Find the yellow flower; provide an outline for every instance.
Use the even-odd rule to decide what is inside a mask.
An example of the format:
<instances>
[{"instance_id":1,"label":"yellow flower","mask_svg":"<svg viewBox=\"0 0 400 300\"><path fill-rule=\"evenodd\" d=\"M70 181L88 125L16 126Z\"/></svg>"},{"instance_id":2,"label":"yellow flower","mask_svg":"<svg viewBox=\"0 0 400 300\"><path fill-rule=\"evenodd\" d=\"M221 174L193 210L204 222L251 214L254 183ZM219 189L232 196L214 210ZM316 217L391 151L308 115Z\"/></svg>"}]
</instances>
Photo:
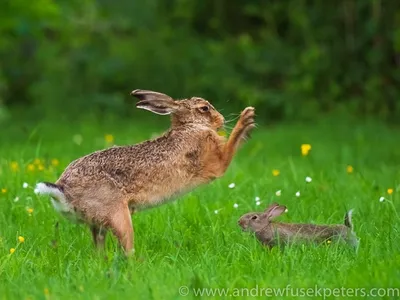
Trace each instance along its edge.
<instances>
[{"instance_id":1,"label":"yellow flower","mask_svg":"<svg viewBox=\"0 0 400 300\"><path fill-rule=\"evenodd\" d=\"M37 157L34 161L35 166L36 165L40 165L41 164L41 160L38 158Z\"/></svg>"},{"instance_id":2,"label":"yellow flower","mask_svg":"<svg viewBox=\"0 0 400 300\"><path fill-rule=\"evenodd\" d=\"M280 175L280 171L275 169L273 170L272 171L273 176L279 176Z\"/></svg>"},{"instance_id":3,"label":"yellow flower","mask_svg":"<svg viewBox=\"0 0 400 300\"><path fill-rule=\"evenodd\" d=\"M330 244L331 242L331 240L328 240L327 243Z\"/></svg>"},{"instance_id":4,"label":"yellow flower","mask_svg":"<svg viewBox=\"0 0 400 300\"><path fill-rule=\"evenodd\" d=\"M218 130L218 135L221 136L225 136L223 137L227 136L227 132L226 131L221 129L222 130Z\"/></svg>"},{"instance_id":5,"label":"yellow flower","mask_svg":"<svg viewBox=\"0 0 400 300\"><path fill-rule=\"evenodd\" d=\"M14 253L16 249L14 248L12 248L9 250L10 254L13 254Z\"/></svg>"},{"instance_id":6,"label":"yellow flower","mask_svg":"<svg viewBox=\"0 0 400 300\"><path fill-rule=\"evenodd\" d=\"M354 169L353 166L349 165L346 167L347 174L348 173L350 173L348 174L353 173Z\"/></svg>"},{"instance_id":7,"label":"yellow flower","mask_svg":"<svg viewBox=\"0 0 400 300\"><path fill-rule=\"evenodd\" d=\"M1 191L4 195L7 191L7 189L6 188L2 188Z\"/></svg>"},{"instance_id":8,"label":"yellow flower","mask_svg":"<svg viewBox=\"0 0 400 300\"><path fill-rule=\"evenodd\" d=\"M59 161L57 159L53 159L52 158L51 163L53 166L58 166L59 165Z\"/></svg>"},{"instance_id":9,"label":"yellow flower","mask_svg":"<svg viewBox=\"0 0 400 300\"><path fill-rule=\"evenodd\" d=\"M44 293L47 297L50 293L48 288L47 288L44 289Z\"/></svg>"},{"instance_id":10,"label":"yellow flower","mask_svg":"<svg viewBox=\"0 0 400 300\"><path fill-rule=\"evenodd\" d=\"M17 162L14 161L10 163L10 167L12 171L17 171L19 168L19 166Z\"/></svg>"},{"instance_id":11,"label":"yellow flower","mask_svg":"<svg viewBox=\"0 0 400 300\"><path fill-rule=\"evenodd\" d=\"M25 240L24 237L20 236L19 235L18 240L20 243L24 243Z\"/></svg>"},{"instance_id":12,"label":"yellow flower","mask_svg":"<svg viewBox=\"0 0 400 300\"><path fill-rule=\"evenodd\" d=\"M27 212L30 214L32 214L34 210L32 209L34 208L27 208Z\"/></svg>"},{"instance_id":13,"label":"yellow flower","mask_svg":"<svg viewBox=\"0 0 400 300\"><path fill-rule=\"evenodd\" d=\"M43 171L45 169L43 165L41 164L38 165L38 170L41 171Z\"/></svg>"},{"instance_id":14,"label":"yellow flower","mask_svg":"<svg viewBox=\"0 0 400 300\"><path fill-rule=\"evenodd\" d=\"M387 191L387 192L390 196L393 192L393 189L391 188L390 187Z\"/></svg>"},{"instance_id":15,"label":"yellow flower","mask_svg":"<svg viewBox=\"0 0 400 300\"><path fill-rule=\"evenodd\" d=\"M105 137L105 141L108 143L113 143L114 139L113 135L109 134L106 134Z\"/></svg>"},{"instance_id":16,"label":"yellow flower","mask_svg":"<svg viewBox=\"0 0 400 300\"><path fill-rule=\"evenodd\" d=\"M28 171L34 171L35 169L35 165L33 164L29 164L27 167Z\"/></svg>"},{"instance_id":17,"label":"yellow flower","mask_svg":"<svg viewBox=\"0 0 400 300\"><path fill-rule=\"evenodd\" d=\"M302 144L301 147L301 152L303 156L307 156L309 153L309 152L311 149L312 148L310 144Z\"/></svg>"}]
</instances>

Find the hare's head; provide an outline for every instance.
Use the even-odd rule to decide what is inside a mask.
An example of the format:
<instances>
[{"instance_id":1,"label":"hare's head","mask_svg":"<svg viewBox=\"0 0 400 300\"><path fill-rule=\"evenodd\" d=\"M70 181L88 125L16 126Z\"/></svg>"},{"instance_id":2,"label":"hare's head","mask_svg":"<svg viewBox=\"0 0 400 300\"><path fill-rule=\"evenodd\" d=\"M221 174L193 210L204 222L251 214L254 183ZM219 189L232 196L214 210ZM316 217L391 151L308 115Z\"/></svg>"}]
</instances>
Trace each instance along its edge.
<instances>
[{"instance_id":1,"label":"hare's head","mask_svg":"<svg viewBox=\"0 0 400 300\"><path fill-rule=\"evenodd\" d=\"M223 116L206 100L198 97L193 97L188 99L178 100L173 99L167 95L153 91L141 90L135 90L130 94L140 100L136 105L136 107L148 110L160 115L171 115L172 121L172 126L174 127L187 124L199 124L207 126L216 130L222 127L225 121Z\"/></svg>"},{"instance_id":2,"label":"hare's head","mask_svg":"<svg viewBox=\"0 0 400 300\"><path fill-rule=\"evenodd\" d=\"M271 219L280 215L285 212L286 208L285 206L276 203L272 203L264 212L251 212L241 216L238 222L239 226L244 230L259 231L265 227L269 224Z\"/></svg>"}]
</instances>

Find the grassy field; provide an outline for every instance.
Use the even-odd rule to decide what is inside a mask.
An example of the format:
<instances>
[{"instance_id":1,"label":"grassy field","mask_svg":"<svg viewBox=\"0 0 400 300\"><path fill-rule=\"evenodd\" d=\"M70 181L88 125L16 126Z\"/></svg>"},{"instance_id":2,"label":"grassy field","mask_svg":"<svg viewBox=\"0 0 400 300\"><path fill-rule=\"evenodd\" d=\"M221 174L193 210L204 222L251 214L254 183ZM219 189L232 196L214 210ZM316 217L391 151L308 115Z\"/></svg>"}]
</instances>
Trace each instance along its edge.
<instances>
[{"instance_id":1,"label":"grassy field","mask_svg":"<svg viewBox=\"0 0 400 300\"><path fill-rule=\"evenodd\" d=\"M165 118L148 114L148 120L89 119L84 121L61 120L33 122L17 120L2 130L0 142L0 299L154 299L192 299L203 287L203 299L208 294L245 297L273 295L280 291L265 288L284 288L286 294L272 298L299 298L309 288L306 298L334 299L335 288L340 289L340 298L371 299L399 299L397 292L387 288L400 288L400 241L399 237L400 163L400 130L370 121L361 122L330 120L306 124L289 124L258 127L251 138L241 149L225 176L209 185L197 189L175 201L134 215L136 255L127 261L117 246L116 239L109 234L107 241L107 259L95 252L88 227L68 223L53 210L47 197L37 197L33 192L34 183L45 180L54 182L70 161L90 152L110 145L136 143L163 131L169 125ZM354 225L361 242L358 254L346 247L333 244L322 246L294 246L283 251L264 249L252 235L241 231L237 224L238 217L250 211L261 210L273 200L288 206L288 212L279 220L294 222L342 223L346 209L354 208ZM310 144L312 148L308 155L302 156L300 149L302 144ZM261 205L257 206L255 197L260 197ZM308 176L313 179L308 184L304 178ZM235 188L227 187L234 182ZM59 230L54 226L59 221Z\"/></svg>"}]
</instances>

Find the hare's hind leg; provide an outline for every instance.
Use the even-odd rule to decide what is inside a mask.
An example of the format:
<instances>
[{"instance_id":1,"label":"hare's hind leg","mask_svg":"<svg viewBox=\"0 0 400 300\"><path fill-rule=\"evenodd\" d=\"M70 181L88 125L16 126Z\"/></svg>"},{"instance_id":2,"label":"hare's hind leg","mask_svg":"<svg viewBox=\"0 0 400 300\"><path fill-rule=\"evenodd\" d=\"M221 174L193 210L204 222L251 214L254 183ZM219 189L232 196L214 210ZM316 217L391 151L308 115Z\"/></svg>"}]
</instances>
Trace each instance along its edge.
<instances>
[{"instance_id":1,"label":"hare's hind leg","mask_svg":"<svg viewBox=\"0 0 400 300\"><path fill-rule=\"evenodd\" d=\"M102 226L92 225L91 228L93 239L95 244L98 249L104 249L105 242L105 238L107 233L107 230Z\"/></svg>"},{"instance_id":2,"label":"hare's hind leg","mask_svg":"<svg viewBox=\"0 0 400 300\"><path fill-rule=\"evenodd\" d=\"M134 253L133 243L134 232L133 230L131 216L129 208L127 205L121 205L117 211L112 215L109 224L110 228L118 239L120 244L124 249L126 256Z\"/></svg>"}]
</instances>

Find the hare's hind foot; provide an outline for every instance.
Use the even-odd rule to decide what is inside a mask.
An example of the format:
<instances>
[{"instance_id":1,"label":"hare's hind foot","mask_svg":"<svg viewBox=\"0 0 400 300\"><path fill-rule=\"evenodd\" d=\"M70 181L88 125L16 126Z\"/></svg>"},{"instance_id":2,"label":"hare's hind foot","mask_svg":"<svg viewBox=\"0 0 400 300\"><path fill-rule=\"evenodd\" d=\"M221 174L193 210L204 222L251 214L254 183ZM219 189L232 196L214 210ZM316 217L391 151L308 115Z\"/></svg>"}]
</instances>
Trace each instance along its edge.
<instances>
[{"instance_id":1,"label":"hare's hind foot","mask_svg":"<svg viewBox=\"0 0 400 300\"><path fill-rule=\"evenodd\" d=\"M92 225L91 228L93 239L95 245L97 249L102 250L104 249L105 243L106 233L107 235L107 229L106 229L102 226L100 226Z\"/></svg>"}]
</instances>

